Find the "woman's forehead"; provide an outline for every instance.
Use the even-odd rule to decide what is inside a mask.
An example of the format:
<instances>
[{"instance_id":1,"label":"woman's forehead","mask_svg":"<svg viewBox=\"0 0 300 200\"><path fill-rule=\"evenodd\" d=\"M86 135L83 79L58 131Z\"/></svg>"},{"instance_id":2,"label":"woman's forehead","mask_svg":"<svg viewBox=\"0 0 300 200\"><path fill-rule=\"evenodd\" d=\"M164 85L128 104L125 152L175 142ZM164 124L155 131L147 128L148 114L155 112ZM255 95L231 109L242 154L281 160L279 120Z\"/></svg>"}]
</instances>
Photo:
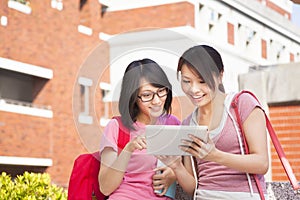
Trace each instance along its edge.
<instances>
[{"instance_id":1,"label":"woman's forehead","mask_svg":"<svg viewBox=\"0 0 300 200\"><path fill-rule=\"evenodd\" d=\"M201 79L201 75L200 77L199 75L196 70L196 69L193 68L187 65L183 65L181 71L181 75L184 76L194 78Z\"/></svg>"},{"instance_id":2,"label":"woman's forehead","mask_svg":"<svg viewBox=\"0 0 300 200\"><path fill-rule=\"evenodd\" d=\"M140 90L150 90L157 89L157 87L155 87L145 79L143 77L140 82Z\"/></svg>"}]
</instances>

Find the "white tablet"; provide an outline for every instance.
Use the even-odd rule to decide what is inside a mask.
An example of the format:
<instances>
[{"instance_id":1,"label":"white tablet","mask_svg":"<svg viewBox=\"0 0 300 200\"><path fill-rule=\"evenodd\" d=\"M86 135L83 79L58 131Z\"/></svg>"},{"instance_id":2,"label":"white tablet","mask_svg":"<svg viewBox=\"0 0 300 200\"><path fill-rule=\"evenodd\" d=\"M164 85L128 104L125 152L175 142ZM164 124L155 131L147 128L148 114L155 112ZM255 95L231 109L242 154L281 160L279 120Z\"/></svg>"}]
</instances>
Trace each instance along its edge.
<instances>
[{"instance_id":1,"label":"white tablet","mask_svg":"<svg viewBox=\"0 0 300 200\"><path fill-rule=\"evenodd\" d=\"M193 126L159 125L146 125L146 133L147 153L153 155L190 155L177 147L182 144L181 139L190 139L187 134L192 134L198 137L205 142L207 142L209 137L208 132L207 126Z\"/></svg>"}]
</instances>

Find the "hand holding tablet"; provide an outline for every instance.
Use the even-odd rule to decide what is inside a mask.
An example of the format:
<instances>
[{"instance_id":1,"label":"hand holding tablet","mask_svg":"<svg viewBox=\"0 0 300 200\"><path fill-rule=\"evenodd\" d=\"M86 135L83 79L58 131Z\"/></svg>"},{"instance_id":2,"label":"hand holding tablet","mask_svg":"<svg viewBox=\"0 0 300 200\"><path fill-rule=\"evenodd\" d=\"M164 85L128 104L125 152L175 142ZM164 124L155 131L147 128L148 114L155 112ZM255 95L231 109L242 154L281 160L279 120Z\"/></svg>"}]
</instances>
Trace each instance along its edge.
<instances>
[{"instance_id":1,"label":"hand holding tablet","mask_svg":"<svg viewBox=\"0 0 300 200\"><path fill-rule=\"evenodd\" d=\"M146 125L146 137L147 149L147 153L153 155L190 155L179 148L179 146L182 145L182 140L192 140L187 136L190 134L194 135L199 138L207 144L209 135L208 134L207 126L184 126L164 125Z\"/></svg>"}]
</instances>

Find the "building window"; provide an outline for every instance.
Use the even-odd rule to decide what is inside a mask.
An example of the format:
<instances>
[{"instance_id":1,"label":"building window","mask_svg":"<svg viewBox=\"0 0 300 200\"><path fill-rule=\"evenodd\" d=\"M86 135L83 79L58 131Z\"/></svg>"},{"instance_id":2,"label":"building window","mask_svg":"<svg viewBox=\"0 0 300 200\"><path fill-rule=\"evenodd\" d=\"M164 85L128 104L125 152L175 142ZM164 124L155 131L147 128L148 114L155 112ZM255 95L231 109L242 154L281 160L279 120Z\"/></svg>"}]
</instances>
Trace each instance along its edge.
<instances>
[{"instance_id":1,"label":"building window","mask_svg":"<svg viewBox=\"0 0 300 200\"><path fill-rule=\"evenodd\" d=\"M93 119L91 115L90 114L90 88L93 84L93 82L91 79L84 77L79 77L78 81L80 90L80 111L78 119L79 122L83 124L91 124L93 123Z\"/></svg>"},{"instance_id":2,"label":"building window","mask_svg":"<svg viewBox=\"0 0 300 200\"><path fill-rule=\"evenodd\" d=\"M253 30L253 29L246 25L239 23L238 22L237 28L238 32L237 33L237 37L239 45L246 46L246 47L249 46L252 41L254 41L256 35L256 31Z\"/></svg>"},{"instance_id":3,"label":"building window","mask_svg":"<svg viewBox=\"0 0 300 200\"><path fill-rule=\"evenodd\" d=\"M13 72L9 70L0 69L0 98L2 99L6 99L18 101L29 102L33 102L34 96L33 92L34 84L34 77L29 75L24 74L15 72Z\"/></svg>"},{"instance_id":4,"label":"building window","mask_svg":"<svg viewBox=\"0 0 300 200\"><path fill-rule=\"evenodd\" d=\"M89 27L91 26L91 16L90 5L88 0L80 0L79 11L80 9L80 24L84 26Z\"/></svg>"},{"instance_id":5,"label":"building window","mask_svg":"<svg viewBox=\"0 0 300 200\"><path fill-rule=\"evenodd\" d=\"M246 45L250 45L249 44L254 38L256 34L256 32L250 28L248 27L247 26L245 32L246 30Z\"/></svg>"},{"instance_id":6,"label":"building window","mask_svg":"<svg viewBox=\"0 0 300 200\"><path fill-rule=\"evenodd\" d=\"M102 96L102 101L104 105L103 108L104 109L102 113L103 113L100 120L100 125L103 127L105 127L109 121L110 120L109 115L109 103L111 100L111 96L110 98L111 92L111 85L108 83L104 82L100 82L100 84L99 86L101 90Z\"/></svg>"},{"instance_id":7,"label":"building window","mask_svg":"<svg viewBox=\"0 0 300 200\"><path fill-rule=\"evenodd\" d=\"M222 15L215 10L210 8L208 8L208 20L209 30L210 30L214 27L221 17Z\"/></svg>"},{"instance_id":8,"label":"building window","mask_svg":"<svg viewBox=\"0 0 300 200\"><path fill-rule=\"evenodd\" d=\"M30 75L3 69L0 69L0 99L4 99L8 102L14 102L14 104L20 104L18 105L29 104L33 104L37 96L47 82L48 80L43 78L37 77Z\"/></svg>"},{"instance_id":9,"label":"building window","mask_svg":"<svg viewBox=\"0 0 300 200\"><path fill-rule=\"evenodd\" d=\"M30 6L28 5L30 5L30 1L26 0L9 0L12 1L18 2L22 4Z\"/></svg>"},{"instance_id":10,"label":"building window","mask_svg":"<svg viewBox=\"0 0 300 200\"><path fill-rule=\"evenodd\" d=\"M53 71L50 69L21 62L5 58L0 58L0 111L12 112L16 113L49 118L53 118L53 114L49 105L38 105L35 103L39 101L39 95L44 87L53 76Z\"/></svg>"},{"instance_id":11,"label":"building window","mask_svg":"<svg viewBox=\"0 0 300 200\"><path fill-rule=\"evenodd\" d=\"M80 0L79 8L80 14L80 16L78 28L78 32L79 32L86 35L91 36L93 34L93 30L89 27L91 27L91 18L90 4L88 0Z\"/></svg>"}]
</instances>

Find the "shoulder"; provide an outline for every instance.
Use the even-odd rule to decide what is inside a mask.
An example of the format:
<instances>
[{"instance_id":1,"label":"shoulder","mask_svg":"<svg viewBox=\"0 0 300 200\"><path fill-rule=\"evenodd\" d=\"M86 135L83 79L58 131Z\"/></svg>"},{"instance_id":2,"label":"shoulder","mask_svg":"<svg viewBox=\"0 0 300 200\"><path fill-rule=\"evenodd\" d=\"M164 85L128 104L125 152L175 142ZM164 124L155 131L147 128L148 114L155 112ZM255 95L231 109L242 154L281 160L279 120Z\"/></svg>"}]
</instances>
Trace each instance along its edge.
<instances>
[{"instance_id":1,"label":"shoulder","mask_svg":"<svg viewBox=\"0 0 300 200\"><path fill-rule=\"evenodd\" d=\"M193 113L192 113L182 121L182 125L190 125L190 122L192 118Z\"/></svg>"},{"instance_id":2,"label":"shoulder","mask_svg":"<svg viewBox=\"0 0 300 200\"><path fill-rule=\"evenodd\" d=\"M112 136L116 135L113 133L118 133L119 127L119 125L118 120L113 118L113 119L110 120L107 124L104 129L104 135L108 135Z\"/></svg>"},{"instance_id":3,"label":"shoulder","mask_svg":"<svg viewBox=\"0 0 300 200\"><path fill-rule=\"evenodd\" d=\"M109 147L113 148L115 152L116 151L117 153L117 143L119 131L119 125L117 120L115 119L111 119L105 127L100 141L100 152L102 152L104 148Z\"/></svg>"},{"instance_id":4,"label":"shoulder","mask_svg":"<svg viewBox=\"0 0 300 200\"><path fill-rule=\"evenodd\" d=\"M107 127L112 127L117 126L118 128L119 124L119 123L117 119L116 118L112 118L108 123L106 126Z\"/></svg>"},{"instance_id":5,"label":"shoulder","mask_svg":"<svg viewBox=\"0 0 300 200\"><path fill-rule=\"evenodd\" d=\"M261 109L261 106L257 99L252 95L246 92L242 92L239 97L238 100L238 106L239 108L243 108L244 109L249 107L253 109L256 107L260 107Z\"/></svg>"},{"instance_id":6,"label":"shoulder","mask_svg":"<svg viewBox=\"0 0 300 200\"><path fill-rule=\"evenodd\" d=\"M242 92L238 98L237 104L240 116L241 116L242 121L246 120L247 118L252 112L255 108L259 108L264 111L262 107L256 98L256 97L246 92Z\"/></svg>"}]
</instances>

